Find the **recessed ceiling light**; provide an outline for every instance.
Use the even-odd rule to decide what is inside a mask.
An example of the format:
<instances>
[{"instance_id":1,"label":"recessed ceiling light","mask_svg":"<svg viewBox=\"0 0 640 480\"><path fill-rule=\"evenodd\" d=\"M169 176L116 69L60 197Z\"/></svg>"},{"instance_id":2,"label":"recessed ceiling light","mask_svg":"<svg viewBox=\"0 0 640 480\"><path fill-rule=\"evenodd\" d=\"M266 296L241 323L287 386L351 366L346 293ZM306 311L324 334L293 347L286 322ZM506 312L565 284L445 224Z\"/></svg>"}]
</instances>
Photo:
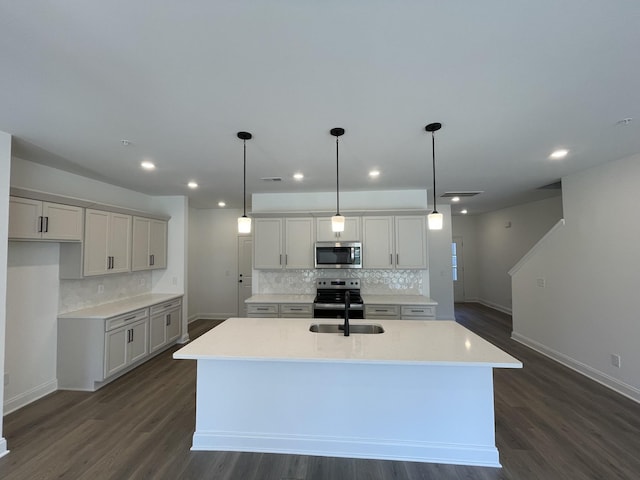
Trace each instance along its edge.
<instances>
[{"instance_id":1,"label":"recessed ceiling light","mask_svg":"<svg viewBox=\"0 0 640 480\"><path fill-rule=\"evenodd\" d=\"M460 211L461 214L466 215L468 213L467 209L464 209Z\"/></svg>"},{"instance_id":2,"label":"recessed ceiling light","mask_svg":"<svg viewBox=\"0 0 640 480\"><path fill-rule=\"evenodd\" d=\"M460 201L460 197L456 196L454 197L452 197L451 200L453 202L458 202Z\"/></svg>"},{"instance_id":3,"label":"recessed ceiling light","mask_svg":"<svg viewBox=\"0 0 640 480\"><path fill-rule=\"evenodd\" d=\"M152 170L156 168L155 164L150 161L146 160L142 162L141 163L141 167L146 170Z\"/></svg>"},{"instance_id":4,"label":"recessed ceiling light","mask_svg":"<svg viewBox=\"0 0 640 480\"><path fill-rule=\"evenodd\" d=\"M294 179L300 181L298 180L302 180L304 177L305 176L301 173L295 173L293 176Z\"/></svg>"},{"instance_id":5,"label":"recessed ceiling light","mask_svg":"<svg viewBox=\"0 0 640 480\"><path fill-rule=\"evenodd\" d=\"M121 145L124 146L130 146L131 144L132 143L128 140L124 139L121 140Z\"/></svg>"},{"instance_id":6,"label":"recessed ceiling light","mask_svg":"<svg viewBox=\"0 0 640 480\"><path fill-rule=\"evenodd\" d=\"M567 149L558 149L551 153L550 157L548 158L555 159L561 159L565 157L566 157L569 152Z\"/></svg>"},{"instance_id":7,"label":"recessed ceiling light","mask_svg":"<svg viewBox=\"0 0 640 480\"><path fill-rule=\"evenodd\" d=\"M372 178L376 178L380 176L380 171L376 170L373 170L369 172L369 176Z\"/></svg>"},{"instance_id":8,"label":"recessed ceiling light","mask_svg":"<svg viewBox=\"0 0 640 480\"><path fill-rule=\"evenodd\" d=\"M218 204L219 207L225 207L226 205L227 204L223 201L219 201Z\"/></svg>"},{"instance_id":9,"label":"recessed ceiling light","mask_svg":"<svg viewBox=\"0 0 640 480\"><path fill-rule=\"evenodd\" d=\"M194 189L198 187L198 183L194 181L191 181L187 183L188 187Z\"/></svg>"}]
</instances>

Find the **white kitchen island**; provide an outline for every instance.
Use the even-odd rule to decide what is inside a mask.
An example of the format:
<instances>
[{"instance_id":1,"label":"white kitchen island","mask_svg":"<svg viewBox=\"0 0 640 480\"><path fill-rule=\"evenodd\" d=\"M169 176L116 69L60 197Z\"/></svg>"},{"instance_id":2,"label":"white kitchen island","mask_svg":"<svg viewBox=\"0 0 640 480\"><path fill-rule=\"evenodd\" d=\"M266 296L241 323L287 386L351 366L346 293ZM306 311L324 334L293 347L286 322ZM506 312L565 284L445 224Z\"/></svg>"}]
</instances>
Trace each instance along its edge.
<instances>
[{"instance_id":1,"label":"white kitchen island","mask_svg":"<svg viewBox=\"0 0 640 480\"><path fill-rule=\"evenodd\" d=\"M384 327L383 334L350 334L311 333L308 328L315 323L340 323L334 320L275 318L231 318L174 353L174 358L197 360L196 421L192 450L266 452L400 460L490 466L500 466L495 440L493 382L493 368L522 368L519 361L453 321L354 320L351 325L373 323Z\"/></svg>"}]
</instances>

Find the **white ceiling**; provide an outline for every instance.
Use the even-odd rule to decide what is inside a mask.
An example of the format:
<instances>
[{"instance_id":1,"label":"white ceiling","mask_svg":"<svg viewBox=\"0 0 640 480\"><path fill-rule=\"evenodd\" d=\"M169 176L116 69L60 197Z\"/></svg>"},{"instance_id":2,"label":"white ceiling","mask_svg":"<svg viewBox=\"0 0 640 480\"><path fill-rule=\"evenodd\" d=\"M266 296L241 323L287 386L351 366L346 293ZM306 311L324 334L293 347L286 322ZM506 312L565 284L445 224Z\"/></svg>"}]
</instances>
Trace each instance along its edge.
<instances>
[{"instance_id":1,"label":"white ceiling","mask_svg":"<svg viewBox=\"0 0 640 480\"><path fill-rule=\"evenodd\" d=\"M247 144L247 192L331 191L335 189L335 140L328 132L333 126L347 129L339 144L341 190L411 189L431 187L431 138L423 126L434 121L444 125L436 134L437 192L479 190L485 193L461 203L472 214L546 197L554 192L535 190L572 172L640 152L640 3L636 0L461 0L455 1L271 0L127 1L35 0L26 1L0 1L0 129L15 136L13 154L149 194L189 195L192 206L207 207L225 199L230 207L242 207L242 143L235 134L244 129L255 135ZM563 161L550 161L547 155L560 146L571 150ZM141 170L138 163L148 157L159 167L152 174ZM377 167L382 175L373 182L366 174ZM185 186L192 178L201 185L193 192ZM280 183L260 181L266 176L281 176ZM301 183L291 178L298 170L306 176ZM615 123L629 117L637 119L624 126ZM123 148L121 139L132 142Z\"/></svg>"}]
</instances>

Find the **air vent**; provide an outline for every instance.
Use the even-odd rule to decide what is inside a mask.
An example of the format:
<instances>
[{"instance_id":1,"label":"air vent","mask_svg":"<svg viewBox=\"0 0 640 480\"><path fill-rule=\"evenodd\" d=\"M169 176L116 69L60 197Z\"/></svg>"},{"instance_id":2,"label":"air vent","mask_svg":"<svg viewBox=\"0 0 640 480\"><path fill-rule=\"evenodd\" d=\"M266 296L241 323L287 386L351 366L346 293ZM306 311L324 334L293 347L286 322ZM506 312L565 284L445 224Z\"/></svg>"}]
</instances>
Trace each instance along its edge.
<instances>
[{"instance_id":1,"label":"air vent","mask_svg":"<svg viewBox=\"0 0 640 480\"><path fill-rule=\"evenodd\" d=\"M562 188L561 179L557 181L537 188L537 189L544 190L557 190Z\"/></svg>"},{"instance_id":2,"label":"air vent","mask_svg":"<svg viewBox=\"0 0 640 480\"><path fill-rule=\"evenodd\" d=\"M456 191L452 192L446 192L443 194L439 196L441 197L472 197L485 192L481 191Z\"/></svg>"},{"instance_id":3,"label":"air vent","mask_svg":"<svg viewBox=\"0 0 640 480\"><path fill-rule=\"evenodd\" d=\"M262 181L271 182L278 182L282 181L282 178L280 177L262 177L261 179Z\"/></svg>"}]
</instances>

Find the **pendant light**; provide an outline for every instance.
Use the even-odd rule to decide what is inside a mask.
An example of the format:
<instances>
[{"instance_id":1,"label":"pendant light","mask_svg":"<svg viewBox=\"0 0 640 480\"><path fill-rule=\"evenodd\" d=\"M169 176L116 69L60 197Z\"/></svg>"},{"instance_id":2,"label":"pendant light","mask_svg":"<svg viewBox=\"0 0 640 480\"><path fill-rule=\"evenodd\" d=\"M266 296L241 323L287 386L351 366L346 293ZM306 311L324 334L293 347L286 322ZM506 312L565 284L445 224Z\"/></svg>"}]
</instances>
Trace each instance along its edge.
<instances>
[{"instance_id":1,"label":"pendant light","mask_svg":"<svg viewBox=\"0 0 640 480\"><path fill-rule=\"evenodd\" d=\"M441 123L430 123L425 128L426 132L431 132L432 138L432 155L433 177L433 212L428 215L428 226L429 230L442 230L443 226L443 214L439 213L436 208L436 187L435 164L435 137L434 133L442 127Z\"/></svg>"},{"instance_id":2,"label":"pendant light","mask_svg":"<svg viewBox=\"0 0 640 480\"><path fill-rule=\"evenodd\" d=\"M343 135L346 131L342 128L334 128L330 130L330 134L336 137L336 204L337 206L336 210L336 214L332 218L332 232L343 232L345 227L345 218L340 214L339 207L339 137Z\"/></svg>"},{"instance_id":3,"label":"pendant light","mask_svg":"<svg viewBox=\"0 0 640 480\"><path fill-rule=\"evenodd\" d=\"M252 133L242 131L237 133L238 138L243 139L243 216L238 218L238 233L251 233L251 218L246 216L246 140L252 139Z\"/></svg>"}]
</instances>

